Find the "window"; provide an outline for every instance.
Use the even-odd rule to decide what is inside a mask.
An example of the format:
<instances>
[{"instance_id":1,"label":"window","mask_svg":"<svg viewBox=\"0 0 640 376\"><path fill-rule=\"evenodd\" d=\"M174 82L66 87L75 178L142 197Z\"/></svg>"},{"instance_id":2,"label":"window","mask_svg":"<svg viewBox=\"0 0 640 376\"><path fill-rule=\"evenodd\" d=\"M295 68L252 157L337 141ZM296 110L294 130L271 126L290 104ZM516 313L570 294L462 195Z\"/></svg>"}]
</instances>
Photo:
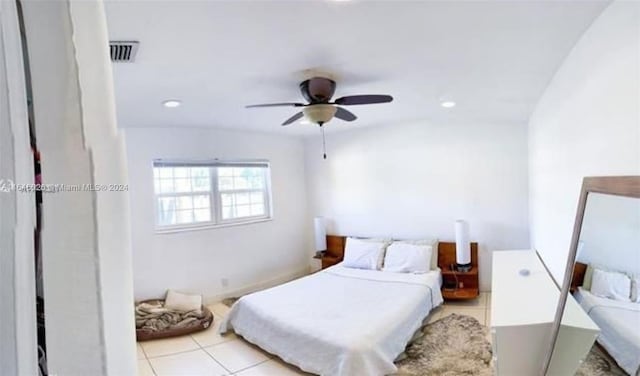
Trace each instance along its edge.
<instances>
[{"instance_id":1,"label":"window","mask_svg":"<svg viewBox=\"0 0 640 376\"><path fill-rule=\"evenodd\" d=\"M185 162L157 160L153 164L156 207L156 228L162 230L250 222L271 217L270 198L270 172L268 162Z\"/></svg>"}]
</instances>

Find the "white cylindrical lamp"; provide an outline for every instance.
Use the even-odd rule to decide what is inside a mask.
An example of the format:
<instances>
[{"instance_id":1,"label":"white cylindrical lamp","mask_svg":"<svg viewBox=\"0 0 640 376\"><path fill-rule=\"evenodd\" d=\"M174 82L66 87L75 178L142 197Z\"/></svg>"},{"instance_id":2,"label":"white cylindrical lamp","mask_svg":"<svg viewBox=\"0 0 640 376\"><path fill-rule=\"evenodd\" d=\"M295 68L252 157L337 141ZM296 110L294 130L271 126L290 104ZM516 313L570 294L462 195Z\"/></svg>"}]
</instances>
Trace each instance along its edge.
<instances>
[{"instance_id":1,"label":"white cylindrical lamp","mask_svg":"<svg viewBox=\"0 0 640 376\"><path fill-rule=\"evenodd\" d=\"M326 227L325 222L323 217L314 217L314 221L315 249L317 253L324 252L327 248L326 237Z\"/></svg>"},{"instance_id":2,"label":"white cylindrical lamp","mask_svg":"<svg viewBox=\"0 0 640 376\"><path fill-rule=\"evenodd\" d=\"M467 222L463 220L457 220L455 224L456 252L456 258L457 270L462 272L466 272L471 270L471 247L469 235L469 226Z\"/></svg>"}]
</instances>

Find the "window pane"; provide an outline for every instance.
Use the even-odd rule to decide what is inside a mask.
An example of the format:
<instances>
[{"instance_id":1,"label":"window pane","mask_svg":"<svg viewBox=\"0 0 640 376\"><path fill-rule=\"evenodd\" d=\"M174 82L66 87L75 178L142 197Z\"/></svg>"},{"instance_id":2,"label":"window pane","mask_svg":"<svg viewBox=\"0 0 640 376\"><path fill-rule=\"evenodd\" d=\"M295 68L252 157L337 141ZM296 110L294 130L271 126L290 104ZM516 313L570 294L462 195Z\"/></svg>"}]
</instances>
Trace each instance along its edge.
<instances>
[{"instance_id":1,"label":"window pane","mask_svg":"<svg viewBox=\"0 0 640 376\"><path fill-rule=\"evenodd\" d=\"M236 206L236 218L245 217L251 216L251 212L250 207L249 205L240 205Z\"/></svg>"},{"instance_id":2,"label":"window pane","mask_svg":"<svg viewBox=\"0 0 640 376\"><path fill-rule=\"evenodd\" d=\"M189 179L175 179L174 183L174 187L176 192L191 192L191 184Z\"/></svg>"},{"instance_id":3,"label":"window pane","mask_svg":"<svg viewBox=\"0 0 640 376\"><path fill-rule=\"evenodd\" d=\"M234 189L233 182L233 178L231 177L219 177L219 188L217 188L221 191L229 190L233 190Z\"/></svg>"},{"instance_id":4,"label":"window pane","mask_svg":"<svg viewBox=\"0 0 640 376\"><path fill-rule=\"evenodd\" d=\"M221 201L223 206L232 206L234 201L233 200L233 194L221 194Z\"/></svg>"},{"instance_id":5,"label":"window pane","mask_svg":"<svg viewBox=\"0 0 640 376\"><path fill-rule=\"evenodd\" d=\"M211 221L211 213L209 209L195 209L194 212L195 222L207 222Z\"/></svg>"},{"instance_id":6,"label":"window pane","mask_svg":"<svg viewBox=\"0 0 640 376\"><path fill-rule=\"evenodd\" d=\"M235 168L234 171L234 176L241 177L250 177L251 175L250 168L242 167L238 168Z\"/></svg>"},{"instance_id":7,"label":"window pane","mask_svg":"<svg viewBox=\"0 0 640 376\"><path fill-rule=\"evenodd\" d=\"M240 205L249 204L249 194L247 193L236 193L235 196L235 203L236 205Z\"/></svg>"},{"instance_id":8,"label":"window pane","mask_svg":"<svg viewBox=\"0 0 640 376\"><path fill-rule=\"evenodd\" d=\"M258 203L263 203L264 199L264 194L261 192L252 192L250 197L251 203L255 204Z\"/></svg>"},{"instance_id":9,"label":"window pane","mask_svg":"<svg viewBox=\"0 0 640 376\"><path fill-rule=\"evenodd\" d=\"M176 213L177 223L181 224L185 224L192 223L193 221L193 211L191 210L179 210L181 211L176 211Z\"/></svg>"},{"instance_id":10,"label":"window pane","mask_svg":"<svg viewBox=\"0 0 640 376\"><path fill-rule=\"evenodd\" d=\"M159 177L162 178L173 178L173 169L169 167L158 167L160 168L156 168L159 172Z\"/></svg>"},{"instance_id":11,"label":"window pane","mask_svg":"<svg viewBox=\"0 0 640 376\"><path fill-rule=\"evenodd\" d=\"M258 205L251 205L251 215L254 216L264 215L265 213L264 209L264 205L260 204Z\"/></svg>"},{"instance_id":12,"label":"window pane","mask_svg":"<svg viewBox=\"0 0 640 376\"><path fill-rule=\"evenodd\" d=\"M263 167L218 167L214 164L210 166L191 166L179 165L172 167L154 167L153 172L154 179L153 183L157 202L157 225L162 226L173 226L193 223L216 222L216 216L213 210L219 210L222 220L228 220L265 216L269 205L267 193L269 171ZM213 192L217 192L219 196L214 201ZM213 208L219 201L221 208Z\"/></svg>"},{"instance_id":13,"label":"window pane","mask_svg":"<svg viewBox=\"0 0 640 376\"><path fill-rule=\"evenodd\" d=\"M262 189L264 186L264 179L261 177L252 177L250 181L250 188L255 189Z\"/></svg>"},{"instance_id":14,"label":"window pane","mask_svg":"<svg viewBox=\"0 0 640 376\"><path fill-rule=\"evenodd\" d=\"M180 210L189 210L193 208L193 201L191 196L179 196L181 197L177 197L177 209Z\"/></svg>"},{"instance_id":15,"label":"window pane","mask_svg":"<svg viewBox=\"0 0 640 376\"><path fill-rule=\"evenodd\" d=\"M229 177L233 176L233 168L225 167L219 167L217 171L218 171L218 176L223 177Z\"/></svg>"},{"instance_id":16,"label":"window pane","mask_svg":"<svg viewBox=\"0 0 640 376\"><path fill-rule=\"evenodd\" d=\"M189 168L187 167L177 167L179 168L174 168L174 177L179 178L188 178L190 174L189 173Z\"/></svg>"},{"instance_id":17,"label":"window pane","mask_svg":"<svg viewBox=\"0 0 640 376\"><path fill-rule=\"evenodd\" d=\"M176 223L175 213L176 205L175 198L171 197L165 197L158 199L158 223L161 225L170 225Z\"/></svg>"},{"instance_id":18,"label":"window pane","mask_svg":"<svg viewBox=\"0 0 640 376\"><path fill-rule=\"evenodd\" d=\"M207 195L204 195L200 196L193 196L193 207L197 209L199 208L201 209L205 209L209 210L211 206L210 201L210 197Z\"/></svg>"},{"instance_id":19,"label":"window pane","mask_svg":"<svg viewBox=\"0 0 640 376\"><path fill-rule=\"evenodd\" d=\"M249 179L245 177L234 177L233 181L234 183L234 189L238 190L243 189L249 189Z\"/></svg>"},{"instance_id":20,"label":"window pane","mask_svg":"<svg viewBox=\"0 0 640 376\"><path fill-rule=\"evenodd\" d=\"M190 167L191 176L194 177L210 177L210 171L209 167L192 167L191 169Z\"/></svg>"},{"instance_id":21,"label":"window pane","mask_svg":"<svg viewBox=\"0 0 640 376\"><path fill-rule=\"evenodd\" d=\"M208 191L210 190L210 181L209 177L193 177L191 181L192 186L192 190L195 192L199 192Z\"/></svg>"},{"instance_id":22,"label":"window pane","mask_svg":"<svg viewBox=\"0 0 640 376\"><path fill-rule=\"evenodd\" d=\"M160 193L173 193L174 191L174 184L172 179L160 179Z\"/></svg>"},{"instance_id":23,"label":"window pane","mask_svg":"<svg viewBox=\"0 0 640 376\"><path fill-rule=\"evenodd\" d=\"M226 220L226 219L230 219L234 217L233 214L233 207L231 206L223 206L222 209L222 218Z\"/></svg>"}]
</instances>

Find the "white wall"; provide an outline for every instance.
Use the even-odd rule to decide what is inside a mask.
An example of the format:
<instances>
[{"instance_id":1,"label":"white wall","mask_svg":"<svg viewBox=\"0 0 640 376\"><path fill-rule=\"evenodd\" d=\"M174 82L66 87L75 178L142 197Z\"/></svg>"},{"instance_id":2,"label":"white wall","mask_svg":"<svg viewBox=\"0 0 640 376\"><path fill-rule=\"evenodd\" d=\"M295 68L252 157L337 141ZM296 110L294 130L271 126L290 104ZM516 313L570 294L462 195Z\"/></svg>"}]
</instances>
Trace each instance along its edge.
<instances>
[{"instance_id":1,"label":"white wall","mask_svg":"<svg viewBox=\"0 0 640 376\"><path fill-rule=\"evenodd\" d=\"M620 175L640 175L640 3L619 1L610 5L585 33L561 66L538 103L529 123L530 217L532 246L538 250L556 280L562 281L583 176Z\"/></svg>"},{"instance_id":2,"label":"white wall","mask_svg":"<svg viewBox=\"0 0 640 376\"><path fill-rule=\"evenodd\" d=\"M306 144L306 169L309 192L310 214L325 216L330 222L329 233L362 236L385 236L397 238L415 238L435 236L444 241L454 241L454 221L462 217L470 223L471 240L479 242L480 249L481 289L490 290L490 250L528 248L527 197L527 156L526 126L519 124L433 124L422 122L412 124L378 127L327 135L328 159L323 161L320 137L309 138ZM327 126L340 126L337 122Z\"/></svg>"},{"instance_id":3,"label":"white wall","mask_svg":"<svg viewBox=\"0 0 640 376\"><path fill-rule=\"evenodd\" d=\"M299 139L265 134L189 128L126 128L126 140L129 162L135 295L137 299L162 297L169 288L204 294L205 298L212 300L276 278L292 277L307 272L311 253L309 229L311 218L307 216L305 193L303 142ZM268 159L271 163L273 210L273 221L227 227L156 235L154 225L154 202L152 161L158 158L205 159ZM227 288L222 287L221 278L228 278L229 284Z\"/></svg>"},{"instance_id":4,"label":"white wall","mask_svg":"<svg viewBox=\"0 0 640 376\"><path fill-rule=\"evenodd\" d=\"M640 199L592 193L588 196L580 238L583 247L577 258L580 262L608 268L607 269L626 272L635 275L640 275Z\"/></svg>"}]
</instances>

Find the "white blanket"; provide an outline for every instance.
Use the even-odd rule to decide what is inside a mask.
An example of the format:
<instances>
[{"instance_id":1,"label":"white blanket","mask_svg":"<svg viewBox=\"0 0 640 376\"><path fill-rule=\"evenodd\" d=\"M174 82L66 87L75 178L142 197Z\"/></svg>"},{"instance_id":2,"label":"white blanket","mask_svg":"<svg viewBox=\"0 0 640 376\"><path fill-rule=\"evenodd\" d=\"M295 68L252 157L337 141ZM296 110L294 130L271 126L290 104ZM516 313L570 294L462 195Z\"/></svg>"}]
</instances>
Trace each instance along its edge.
<instances>
[{"instance_id":1,"label":"white blanket","mask_svg":"<svg viewBox=\"0 0 640 376\"><path fill-rule=\"evenodd\" d=\"M365 375L372 376L392 373L398 370L392 362L401 353L430 310L444 302L440 293L441 277L440 270L422 274L397 273L347 268L337 265L314 274L267 290L245 296L235 303L220 326L220 333L233 329L244 338L305 371L323 375L354 376Z\"/></svg>"},{"instance_id":2,"label":"white blanket","mask_svg":"<svg viewBox=\"0 0 640 376\"><path fill-rule=\"evenodd\" d=\"M576 299L601 330L598 341L625 371L631 375L640 375L640 304L613 300L596 296L580 287L575 295Z\"/></svg>"}]
</instances>

